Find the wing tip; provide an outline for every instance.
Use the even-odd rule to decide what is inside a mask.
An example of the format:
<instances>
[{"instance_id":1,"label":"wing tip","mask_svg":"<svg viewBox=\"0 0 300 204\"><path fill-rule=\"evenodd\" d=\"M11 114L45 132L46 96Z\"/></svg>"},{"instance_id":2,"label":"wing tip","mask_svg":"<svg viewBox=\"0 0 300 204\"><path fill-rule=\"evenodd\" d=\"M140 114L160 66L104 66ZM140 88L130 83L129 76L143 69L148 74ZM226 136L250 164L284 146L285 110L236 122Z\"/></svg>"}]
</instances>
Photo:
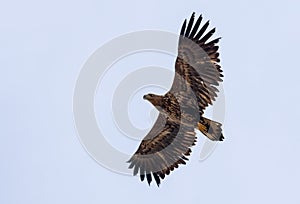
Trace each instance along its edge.
<instances>
[{"instance_id":1,"label":"wing tip","mask_svg":"<svg viewBox=\"0 0 300 204\"><path fill-rule=\"evenodd\" d=\"M185 31L186 27L187 20L185 19L182 26L180 33L181 36L184 36Z\"/></svg>"},{"instance_id":2,"label":"wing tip","mask_svg":"<svg viewBox=\"0 0 300 204\"><path fill-rule=\"evenodd\" d=\"M147 173L146 176L149 187L152 181L152 177L150 173Z\"/></svg>"},{"instance_id":3,"label":"wing tip","mask_svg":"<svg viewBox=\"0 0 300 204\"><path fill-rule=\"evenodd\" d=\"M160 179L158 175L156 174L158 173L153 173L153 176L155 180L158 187L159 187L160 183Z\"/></svg>"},{"instance_id":4,"label":"wing tip","mask_svg":"<svg viewBox=\"0 0 300 204\"><path fill-rule=\"evenodd\" d=\"M190 19L194 18L193 19L196 17L195 16L195 12L192 12L191 18Z\"/></svg>"}]
</instances>

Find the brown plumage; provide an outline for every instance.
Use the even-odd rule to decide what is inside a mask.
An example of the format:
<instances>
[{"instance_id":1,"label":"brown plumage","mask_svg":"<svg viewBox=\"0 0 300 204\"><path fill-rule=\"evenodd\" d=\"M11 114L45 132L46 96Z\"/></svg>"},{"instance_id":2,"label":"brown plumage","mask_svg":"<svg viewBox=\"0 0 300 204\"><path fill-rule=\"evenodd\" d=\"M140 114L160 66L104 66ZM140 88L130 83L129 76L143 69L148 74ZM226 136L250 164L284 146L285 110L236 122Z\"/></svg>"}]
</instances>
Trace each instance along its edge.
<instances>
[{"instance_id":1,"label":"brown plumage","mask_svg":"<svg viewBox=\"0 0 300 204\"><path fill-rule=\"evenodd\" d=\"M133 168L133 175L139 174L142 181L146 178L149 184L151 183L153 178L159 187L162 179L181 164L186 164L187 158L191 152L191 148L196 142L195 128L199 129L205 136L214 141L222 141L223 139L221 124L203 117L204 109L215 100L218 91L217 87L222 80L221 70L217 43L218 43L220 38L207 42L214 33L216 28L209 31L204 34L209 24L209 20L201 27L202 16L200 16L194 25L194 18L195 14L193 13L188 23L185 20L181 29L178 47L178 54L175 65L175 75L172 87L169 92L162 96L151 94L144 95L144 98L153 104L159 112L158 118L149 133L145 136L138 149L128 162L130 163L129 168Z\"/></svg>"}]
</instances>

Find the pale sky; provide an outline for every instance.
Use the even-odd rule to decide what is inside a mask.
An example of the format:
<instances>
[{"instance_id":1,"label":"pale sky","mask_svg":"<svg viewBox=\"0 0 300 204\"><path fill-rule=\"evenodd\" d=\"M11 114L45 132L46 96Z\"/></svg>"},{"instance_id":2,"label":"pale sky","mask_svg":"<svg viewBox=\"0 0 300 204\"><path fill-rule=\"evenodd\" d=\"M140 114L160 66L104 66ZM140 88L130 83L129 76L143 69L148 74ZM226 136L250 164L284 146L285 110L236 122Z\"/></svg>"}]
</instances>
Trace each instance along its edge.
<instances>
[{"instance_id":1,"label":"pale sky","mask_svg":"<svg viewBox=\"0 0 300 204\"><path fill-rule=\"evenodd\" d=\"M0 203L92 203L151 203L155 202L224 204L283 203L295 204L300 202L299 191L300 175L300 138L297 130L300 113L299 103L298 78L300 72L297 63L300 43L299 12L299 2L290 0L286 1L254 0L250 1L192 1L188 2L160 1L109 1L105 2L93 1L28 1L0 2L0 84L1 99L0 104L0 159L1 163L0 176ZM188 164L179 168L163 180L160 188L140 182L138 177L119 174L104 168L92 159L79 141L73 117L72 102L76 80L85 62L103 44L123 34L146 29L160 30L178 33L184 18L188 18L193 11L210 20L213 27L217 27L216 37L221 36L220 48L221 64L225 75L223 87L226 99L226 111L224 127L225 141L218 145L212 155L204 161L199 162L199 154L203 141L203 135L199 135L199 142L193 149L193 154ZM170 55L151 55L134 56L114 66L116 74L124 65L128 69L136 69L131 62L136 61L135 66L146 65L157 57L157 65L173 67L174 59ZM138 145L138 141L133 141L116 132L114 124L108 119L104 125L113 133L112 145L128 153L133 153ZM138 113L134 113L134 107L129 109L140 118L132 120L140 126L147 127L151 124L149 116L150 105L141 99L140 103L135 101ZM101 120L100 111L97 107L97 119ZM144 90L154 92L158 90Z\"/></svg>"}]
</instances>

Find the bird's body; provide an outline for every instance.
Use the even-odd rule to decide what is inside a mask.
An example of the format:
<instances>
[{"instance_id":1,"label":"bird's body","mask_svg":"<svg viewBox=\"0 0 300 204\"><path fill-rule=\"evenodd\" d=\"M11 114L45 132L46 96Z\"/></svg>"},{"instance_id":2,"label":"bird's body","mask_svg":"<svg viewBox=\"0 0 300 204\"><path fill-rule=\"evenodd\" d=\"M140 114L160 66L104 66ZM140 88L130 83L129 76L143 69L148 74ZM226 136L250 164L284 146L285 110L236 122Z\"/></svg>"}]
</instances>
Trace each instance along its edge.
<instances>
[{"instance_id":1,"label":"bird's body","mask_svg":"<svg viewBox=\"0 0 300 204\"><path fill-rule=\"evenodd\" d=\"M161 180L180 164L185 164L187 159L191 152L190 147L194 145L196 141L196 137L195 128L200 130L206 136L210 139L216 141L222 141L223 137L220 123L208 119L203 116L204 109L215 100L218 91L217 87L222 80L222 77L220 65L218 64L219 60L218 46L215 45L219 42L219 38L206 43L215 31L215 28L203 35L208 26L208 21L199 31L198 29L202 19L202 15L198 18L194 26L194 12L188 24L184 23L180 33L178 49L178 55L175 65L175 76L173 84L170 90L164 95L146 94L144 98L153 104L159 112L159 116L153 127L143 140L138 149L128 162L130 162L129 168L133 168L135 176L139 172L142 182L146 176L149 185L153 176L158 186Z\"/></svg>"}]
</instances>

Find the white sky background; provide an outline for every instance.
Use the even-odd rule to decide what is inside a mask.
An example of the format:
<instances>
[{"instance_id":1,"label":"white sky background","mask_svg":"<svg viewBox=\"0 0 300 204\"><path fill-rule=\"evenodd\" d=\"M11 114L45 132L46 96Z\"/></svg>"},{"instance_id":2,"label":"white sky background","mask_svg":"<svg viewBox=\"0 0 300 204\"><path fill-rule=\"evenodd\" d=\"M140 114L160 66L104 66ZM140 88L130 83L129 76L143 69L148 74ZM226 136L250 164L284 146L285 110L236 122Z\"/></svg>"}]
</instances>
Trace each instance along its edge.
<instances>
[{"instance_id":1,"label":"white sky background","mask_svg":"<svg viewBox=\"0 0 300 204\"><path fill-rule=\"evenodd\" d=\"M142 203L164 202L173 203L291 203L299 203L300 167L299 163L300 145L299 133L297 129L300 115L298 83L300 71L297 63L300 43L299 12L300 4L296 1L197 1L176 3L172 1L109 1L105 2L93 1L44 1L12 1L0 3L0 97L0 162L0 203L115 203L119 202ZM220 43L221 62L225 75L226 115L224 127L225 140L206 161L198 162L198 155L193 155L187 166L180 167L164 180L160 188L141 183L137 177L120 175L101 167L87 154L78 139L73 120L72 99L76 79L84 63L95 50L108 41L125 33L147 29L155 29L178 33L184 18L188 18L193 11L211 20L211 24L217 27L217 35L224 37ZM173 59L169 58L167 64L173 64ZM196 151L202 145L198 145L192 149ZM136 144L130 152L134 152L138 144ZM147 117L145 124L149 122Z\"/></svg>"}]
</instances>

